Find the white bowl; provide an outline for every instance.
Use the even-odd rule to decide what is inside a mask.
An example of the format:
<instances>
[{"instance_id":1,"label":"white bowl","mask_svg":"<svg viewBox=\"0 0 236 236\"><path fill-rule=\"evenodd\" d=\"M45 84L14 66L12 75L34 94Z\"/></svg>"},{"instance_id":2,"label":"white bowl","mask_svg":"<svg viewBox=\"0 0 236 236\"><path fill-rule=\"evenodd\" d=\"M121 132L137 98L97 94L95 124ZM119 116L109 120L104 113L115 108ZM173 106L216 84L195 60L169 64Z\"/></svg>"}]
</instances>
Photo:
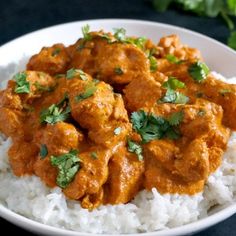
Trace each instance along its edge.
<instances>
[{"instance_id":1,"label":"white bowl","mask_svg":"<svg viewBox=\"0 0 236 236\"><path fill-rule=\"evenodd\" d=\"M236 54L233 50L222 44L210 38L195 32L178 27L165 24L135 20L106 19L102 20L92 20L69 23L55 26L40 30L34 32L18 38L0 47L0 68L12 63L20 60L23 55L31 55L38 52L43 46L50 45L54 43L61 42L67 45L75 42L81 35L80 28L86 24L90 24L91 30L103 29L110 32L113 28L119 28L124 27L127 31L127 35L146 36L156 42L163 36L171 34L178 34L180 37L182 42L197 48L201 51L206 62L213 71L216 71L227 77L231 77L236 75ZM161 231L149 233L135 234L130 234L130 236L139 235L151 236L152 235L182 235L195 233L211 226L227 218L236 213L236 203L233 203L227 206L215 208L208 217L183 226ZM5 208L4 206L0 205L0 216L17 225L30 231L43 235L75 235L79 236L86 235L92 235L87 233L82 233L56 228L39 223L19 215Z\"/></svg>"}]
</instances>

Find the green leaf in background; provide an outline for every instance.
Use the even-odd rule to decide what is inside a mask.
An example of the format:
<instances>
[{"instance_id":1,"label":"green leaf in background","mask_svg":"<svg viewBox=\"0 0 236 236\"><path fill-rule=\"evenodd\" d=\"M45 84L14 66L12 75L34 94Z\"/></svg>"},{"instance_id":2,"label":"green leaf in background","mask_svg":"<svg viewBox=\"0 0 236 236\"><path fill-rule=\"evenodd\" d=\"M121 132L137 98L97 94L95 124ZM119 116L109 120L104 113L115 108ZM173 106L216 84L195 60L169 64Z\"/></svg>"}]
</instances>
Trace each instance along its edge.
<instances>
[{"instance_id":1,"label":"green leaf in background","mask_svg":"<svg viewBox=\"0 0 236 236\"><path fill-rule=\"evenodd\" d=\"M228 46L229 46L234 49L236 50L236 31L232 31L234 32L231 32L230 37L228 39Z\"/></svg>"},{"instance_id":2,"label":"green leaf in background","mask_svg":"<svg viewBox=\"0 0 236 236\"><path fill-rule=\"evenodd\" d=\"M153 0L153 6L155 9L156 10L162 12L166 11L169 6L173 0L167 0L161 1L163 0L159 1L161 0Z\"/></svg>"},{"instance_id":3,"label":"green leaf in background","mask_svg":"<svg viewBox=\"0 0 236 236\"><path fill-rule=\"evenodd\" d=\"M233 15L236 15L236 0L227 0L227 4L229 9Z\"/></svg>"}]
</instances>

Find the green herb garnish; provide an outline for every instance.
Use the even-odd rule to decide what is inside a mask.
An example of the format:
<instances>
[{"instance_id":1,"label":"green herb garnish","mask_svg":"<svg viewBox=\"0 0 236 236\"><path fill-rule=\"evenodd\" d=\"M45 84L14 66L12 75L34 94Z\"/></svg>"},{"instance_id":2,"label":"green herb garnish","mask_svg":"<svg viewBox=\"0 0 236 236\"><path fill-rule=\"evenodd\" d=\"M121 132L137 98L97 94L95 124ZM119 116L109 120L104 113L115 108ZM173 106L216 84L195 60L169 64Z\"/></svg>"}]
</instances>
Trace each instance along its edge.
<instances>
[{"instance_id":1,"label":"green herb garnish","mask_svg":"<svg viewBox=\"0 0 236 236\"><path fill-rule=\"evenodd\" d=\"M162 87L166 89L166 93L162 98L158 100L158 103L167 103L182 104L186 104L189 100L189 98L183 94L177 91L174 90L178 89L185 88L185 84L174 77L170 77L167 81L163 83Z\"/></svg>"},{"instance_id":2,"label":"green herb garnish","mask_svg":"<svg viewBox=\"0 0 236 236\"><path fill-rule=\"evenodd\" d=\"M207 113L206 112L204 109L200 109L197 114L197 115L202 117L203 116Z\"/></svg>"},{"instance_id":3,"label":"green herb garnish","mask_svg":"<svg viewBox=\"0 0 236 236\"><path fill-rule=\"evenodd\" d=\"M166 58L170 63L177 64L181 64L185 61L179 59L175 56L172 54L168 54L167 56L166 54Z\"/></svg>"},{"instance_id":4,"label":"green herb garnish","mask_svg":"<svg viewBox=\"0 0 236 236\"><path fill-rule=\"evenodd\" d=\"M95 152L91 152L90 156L94 159L97 159L98 157L97 153Z\"/></svg>"},{"instance_id":5,"label":"green herb garnish","mask_svg":"<svg viewBox=\"0 0 236 236\"><path fill-rule=\"evenodd\" d=\"M15 93L30 93L30 83L26 80L27 76L28 75L24 72L20 72L16 74L13 78L16 82L15 91L14 89Z\"/></svg>"},{"instance_id":6,"label":"green herb garnish","mask_svg":"<svg viewBox=\"0 0 236 236\"><path fill-rule=\"evenodd\" d=\"M120 127L118 127L114 129L114 133L115 135L119 135L121 132L122 128Z\"/></svg>"},{"instance_id":7,"label":"green herb garnish","mask_svg":"<svg viewBox=\"0 0 236 236\"><path fill-rule=\"evenodd\" d=\"M81 80L85 80L84 81L88 79L86 73L79 69L77 69L72 68L68 70L66 74L66 78L69 79L73 79L74 77L79 76Z\"/></svg>"},{"instance_id":8,"label":"green herb garnish","mask_svg":"<svg viewBox=\"0 0 236 236\"><path fill-rule=\"evenodd\" d=\"M114 31L114 37L115 37L117 41L122 42L126 42L126 30L123 28L117 28L113 29Z\"/></svg>"},{"instance_id":9,"label":"green herb garnish","mask_svg":"<svg viewBox=\"0 0 236 236\"><path fill-rule=\"evenodd\" d=\"M157 69L157 61L155 57L154 56L150 56L149 58L150 66L150 70L151 72L155 72Z\"/></svg>"},{"instance_id":10,"label":"green herb garnish","mask_svg":"<svg viewBox=\"0 0 236 236\"><path fill-rule=\"evenodd\" d=\"M41 111L40 116L40 121L41 123L45 123L54 124L61 121L65 121L69 116L69 114L71 111L68 100L68 97L66 96L57 104L53 104L48 108Z\"/></svg>"},{"instance_id":11,"label":"green herb garnish","mask_svg":"<svg viewBox=\"0 0 236 236\"><path fill-rule=\"evenodd\" d=\"M46 144L42 144L40 148L40 154L39 152L41 159L43 159L47 156L48 152L48 150Z\"/></svg>"},{"instance_id":12,"label":"green herb garnish","mask_svg":"<svg viewBox=\"0 0 236 236\"><path fill-rule=\"evenodd\" d=\"M198 82L202 82L206 78L210 71L206 64L202 62L199 61L195 63L190 66L188 70L189 73L194 80Z\"/></svg>"},{"instance_id":13,"label":"green herb garnish","mask_svg":"<svg viewBox=\"0 0 236 236\"><path fill-rule=\"evenodd\" d=\"M59 48L55 48L57 49L54 49L51 55L53 56L53 57L58 55L61 51L61 49Z\"/></svg>"},{"instance_id":14,"label":"green herb garnish","mask_svg":"<svg viewBox=\"0 0 236 236\"><path fill-rule=\"evenodd\" d=\"M139 161L142 161L143 160L142 149L141 145L139 145L139 144L135 142L130 140L129 138L127 141L128 147L128 151L132 153L135 153L137 156Z\"/></svg>"},{"instance_id":15,"label":"green herb garnish","mask_svg":"<svg viewBox=\"0 0 236 236\"><path fill-rule=\"evenodd\" d=\"M71 150L70 152L57 156L51 156L50 160L52 165L52 166L56 166L58 169L58 173L56 181L57 181L57 185L61 187L62 188L66 188L68 185L74 178L80 167L80 160L77 155L79 151L75 150Z\"/></svg>"},{"instance_id":16,"label":"green herb garnish","mask_svg":"<svg viewBox=\"0 0 236 236\"><path fill-rule=\"evenodd\" d=\"M50 92L54 89L51 87L42 86L37 80L34 84L34 85L38 91L49 92Z\"/></svg>"},{"instance_id":17,"label":"green herb garnish","mask_svg":"<svg viewBox=\"0 0 236 236\"><path fill-rule=\"evenodd\" d=\"M229 89L222 89L218 91L220 92L219 93L223 96L225 96L225 95L230 93L233 92Z\"/></svg>"},{"instance_id":18,"label":"green herb garnish","mask_svg":"<svg viewBox=\"0 0 236 236\"><path fill-rule=\"evenodd\" d=\"M176 126L180 124L183 120L184 116L184 112L182 111L178 111L180 112L176 112L172 114L171 115L168 119L170 125L172 126Z\"/></svg>"},{"instance_id":19,"label":"green herb garnish","mask_svg":"<svg viewBox=\"0 0 236 236\"><path fill-rule=\"evenodd\" d=\"M79 102L94 95L95 91L96 93L97 88L95 84L96 83L90 82L86 85L85 89L86 90L82 93L76 96L75 99L78 103Z\"/></svg>"},{"instance_id":20,"label":"green herb garnish","mask_svg":"<svg viewBox=\"0 0 236 236\"><path fill-rule=\"evenodd\" d=\"M119 67L118 67L114 68L114 70L115 74L120 75L124 74L123 70Z\"/></svg>"},{"instance_id":21,"label":"green herb garnish","mask_svg":"<svg viewBox=\"0 0 236 236\"><path fill-rule=\"evenodd\" d=\"M87 23L86 25L82 27L82 31L84 40L86 41L90 41L92 38L92 37L89 32L90 31L90 27Z\"/></svg>"},{"instance_id":22,"label":"green herb garnish","mask_svg":"<svg viewBox=\"0 0 236 236\"><path fill-rule=\"evenodd\" d=\"M131 120L133 127L134 130L141 135L143 144L144 143L146 143L152 140L159 139L163 139L161 138L167 137L175 139L179 137L179 133L175 126L181 122L183 118L183 117L182 113L178 113L177 115L172 114L172 116L168 119L162 118L164 117L157 116L151 113L149 114L142 110L141 110L137 112L133 112L131 115Z\"/></svg>"}]
</instances>

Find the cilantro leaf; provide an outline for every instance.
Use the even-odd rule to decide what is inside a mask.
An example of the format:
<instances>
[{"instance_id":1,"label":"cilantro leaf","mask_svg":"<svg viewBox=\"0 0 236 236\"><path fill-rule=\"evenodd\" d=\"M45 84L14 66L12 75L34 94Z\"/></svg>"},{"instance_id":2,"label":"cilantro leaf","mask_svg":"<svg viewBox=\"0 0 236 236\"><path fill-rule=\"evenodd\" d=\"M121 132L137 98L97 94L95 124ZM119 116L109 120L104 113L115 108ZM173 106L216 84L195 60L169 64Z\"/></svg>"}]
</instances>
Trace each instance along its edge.
<instances>
[{"instance_id":1,"label":"cilantro leaf","mask_svg":"<svg viewBox=\"0 0 236 236\"><path fill-rule=\"evenodd\" d=\"M114 133L115 135L119 135L121 132L122 128L120 127L118 127L114 129Z\"/></svg>"},{"instance_id":2,"label":"cilantro leaf","mask_svg":"<svg viewBox=\"0 0 236 236\"><path fill-rule=\"evenodd\" d=\"M70 107L68 103L68 97L66 96L57 104L53 104L49 107L48 108L41 111L40 116L40 121L41 123L45 123L54 124L61 121L65 121L69 116L69 114L71 111Z\"/></svg>"},{"instance_id":3,"label":"cilantro leaf","mask_svg":"<svg viewBox=\"0 0 236 236\"><path fill-rule=\"evenodd\" d=\"M51 156L50 160L52 165L52 166L56 166L58 168L57 183L61 188L66 188L70 182L74 179L74 177L78 171L80 167L80 160L77 156L78 152L77 150L71 150L70 152L57 156Z\"/></svg>"},{"instance_id":4,"label":"cilantro leaf","mask_svg":"<svg viewBox=\"0 0 236 236\"><path fill-rule=\"evenodd\" d=\"M172 114L171 115L168 119L168 120L170 124L170 125L174 126L178 125L182 122L184 117L184 112L182 111L178 111L180 112L176 112Z\"/></svg>"},{"instance_id":5,"label":"cilantro leaf","mask_svg":"<svg viewBox=\"0 0 236 236\"><path fill-rule=\"evenodd\" d=\"M198 61L197 62L193 64L189 67L188 71L191 76L195 81L200 82L204 80L204 78L205 80L210 71L206 64L202 62Z\"/></svg>"},{"instance_id":6,"label":"cilantro leaf","mask_svg":"<svg viewBox=\"0 0 236 236\"><path fill-rule=\"evenodd\" d=\"M128 151L132 153L135 153L137 156L139 161L142 161L143 159L142 151L142 147L137 143L128 139L127 141L128 147Z\"/></svg>"},{"instance_id":7,"label":"cilantro leaf","mask_svg":"<svg viewBox=\"0 0 236 236\"><path fill-rule=\"evenodd\" d=\"M30 83L26 80L27 76L28 75L24 72L20 72L16 74L13 78L16 82L15 91L14 89L15 93L30 93Z\"/></svg>"},{"instance_id":8,"label":"cilantro leaf","mask_svg":"<svg viewBox=\"0 0 236 236\"><path fill-rule=\"evenodd\" d=\"M162 88L163 87L167 89L171 89L173 90L185 88L185 83L181 82L181 81L174 77L170 77L169 76L168 81L167 81L162 84Z\"/></svg>"},{"instance_id":9,"label":"cilantro leaf","mask_svg":"<svg viewBox=\"0 0 236 236\"><path fill-rule=\"evenodd\" d=\"M179 59L175 56L172 54L168 54L167 53L166 58L170 63L176 64L180 64L184 62L184 61Z\"/></svg>"},{"instance_id":10,"label":"cilantro leaf","mask_svg":"<svg viewBox=\"0 0 236 236\"><path fill-rule=\"evenodd\" d=\"M97 159L98 157L96 152L91 152L90 156L94 159Z\"/></svg>"},{"instance_id":11,"label":"cilantro leaf","mask_svg":"<svg viewBox=\"0 0 236 236\"><path fill-rule=\"evenodd\" d=\"M84 40L89 41L93 38L92 37L89 33L90 29L90 27L87 23L86 25L82 27L82 31Z\"/></svg>"},{"instance_id":12,"label":"cilantro leaf","mask_svg":"<svg viewBox=\"0 0 236 236\"><path fill-rule=\"evenodd\" d=\"M35 86L38 91L42 91L45 92L43 91L48 92L50 92L54 89L51 87L42 86L37 80L33 85Z\"/></svg>"},{"instance_id":13,"label":"cilantro leaf","mask_svg":"<svg viewBox=\"0 0 236 236\"><path fill-rule=\"evenodd\" d=\"M120 75L124 74L123 70L119 67L115 67L114 70L115 74Z\"/></svg>"},{"instance_id":14,"label":"cilantro leaf","mask_svg":"<svg viewBox=\"0 0 236 236\"><path fill-rule=\"evenodd\" d=\"M228 46L236 50L236 31L232 31L234 32L231 32L230 37L228 39Z\"/></svg>"},{"instance_id":15,"label":"cilantro leaf","mask_svg":"<svg viewBox=\"0 0 236 236\"><path fill-rule=\"evenodd\" d=\"M123 28L116 28L112 29L114 30L114 37L115 37L117 41L121 42L125 42L126 38L126 30Z\"/></svg>"},{"instance_id":16,"label":"cilantro leaf","mask_svg":"<svg viewBox=\"0 0 236 236\"><path fill-rule=\"evenodd\" d=\"M75 99L78 103L79 102L94 95L95 91L96 93L97 88L94 82L90 82L86 85L85 89L86 90L82 93L76 96Z\"/></svg>"},{"instance_id":17,"label":"cilantro leaf","mask_svg":"<svg viewBox=\"0 0 236 236\"><path fill-rule=\"evenodd\" d=\"M54 57L58 55L61 51L61 49L59 48L55 48L52 53L51 56Z\"/></svg>"},{"instance_id":18,"label":"cilantro leaf","mask_svg":"<svg viewBox=\"0 0 236 236\"><path fill-rule=\"evenodd\" d=\"M79 76L81 80L85 80L84 81L88 79L86 73L79 69L70 68L72 69L69 69L66 73L66 78L70 80L71 79L72 79L77 76Z\"/></svg>"},{"instance_id":19,"label":"cilantro leaf","mask_svg":"<svg viewBox=\"0 0 236 236\"><path fill-rule=\"evenodd\" d=\"M141 135L143 144L144 143L146 143L152 140L159 139L161 139L165 137L171 132L176 134L176 136L179 136L173 126L175 126L170 123L169 120L159 116L157 116L153 114L149 114L142 110L141 110L137 112L133 112L131 115L131 119L132 125L134 130ZM177 124L177 118L179 118L179 123L181 117L177 117L175 121L174 118L171 120L174 124L174 120Z\"/></svg>"},{"instance_id":20,"label":"cilantro leaf","mask_svg":"<svg viewBox=\"0 0 236 236\"><path fill-rule=\"evenodd\" d=\"M48 150L46 144L42 144L40 148L40 154L39 152L41 159L43 159L47 156L48 152Z\"/></svg>"},{"instance_id":21,"label":"cilantro leaf","mask_svg":"<svg viewBox=\"0 0 236 236\"><path fill-rule=\"evenodd\" d=\"M154 56L150 56L148 57L150 64L150 70L151 72L155 72L157 69L157 61L155 57Z\"/></svg>"},{"instance_id":22,"label":"cilantro leaf","mask_svg":"<svg viewBox=\"0 0 236 236\"><path fill-rule=\"evenodd\" d=\"M167 89L166 93L162 98L158 100L158 103L169 103L180 104L184 104L188 103L189 99L187 96L177 91L175 91L172 89Z\"/></svg>"}]
</instances>

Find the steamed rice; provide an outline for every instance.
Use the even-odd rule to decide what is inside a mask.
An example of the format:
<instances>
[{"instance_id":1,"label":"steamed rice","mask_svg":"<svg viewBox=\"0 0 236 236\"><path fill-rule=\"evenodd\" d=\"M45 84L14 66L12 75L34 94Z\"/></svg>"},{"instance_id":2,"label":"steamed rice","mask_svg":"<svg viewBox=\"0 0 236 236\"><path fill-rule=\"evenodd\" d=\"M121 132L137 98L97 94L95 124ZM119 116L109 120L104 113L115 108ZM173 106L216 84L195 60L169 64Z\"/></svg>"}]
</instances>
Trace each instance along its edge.
<instances>
[{"instance_id":1,"label":"steamed rice","mask_svg":"<svg viewBox=\"0 0 236 236\"><path fill-rule=\"evenodd\" d=\"M236 132L233 132L228 143L227 149L224 155L222 164L218 170L210 176L205 186L203 193L199 193L193 196L174 194L166 194L162 195L154 188L151 193L144 190L139 193L132 202L125 204L101 206L91 212L86 209L81 208L79 202L66 199L60 188L51 189L45 186L43 182L36 176L15 177L12 172L9 166L7 152L11 144L11 139L0 135L0 202L9 209L24 216L49 225L72 230L93 233L126 233L145 232L165 229L183 225L205 217L209 214L208 211L212 206L229 204L235 200L236 192ZM19 65L12 64L6 68L0 68L0 79L10 78L11 74L23 69L27 58L24 58ZM226 80L222 76L215 73L219 79ZM236 83L236 78L232 78L230 83ZM3 81L2 85L3 87L7 84Z\"/></svg>"}]
</instances>

